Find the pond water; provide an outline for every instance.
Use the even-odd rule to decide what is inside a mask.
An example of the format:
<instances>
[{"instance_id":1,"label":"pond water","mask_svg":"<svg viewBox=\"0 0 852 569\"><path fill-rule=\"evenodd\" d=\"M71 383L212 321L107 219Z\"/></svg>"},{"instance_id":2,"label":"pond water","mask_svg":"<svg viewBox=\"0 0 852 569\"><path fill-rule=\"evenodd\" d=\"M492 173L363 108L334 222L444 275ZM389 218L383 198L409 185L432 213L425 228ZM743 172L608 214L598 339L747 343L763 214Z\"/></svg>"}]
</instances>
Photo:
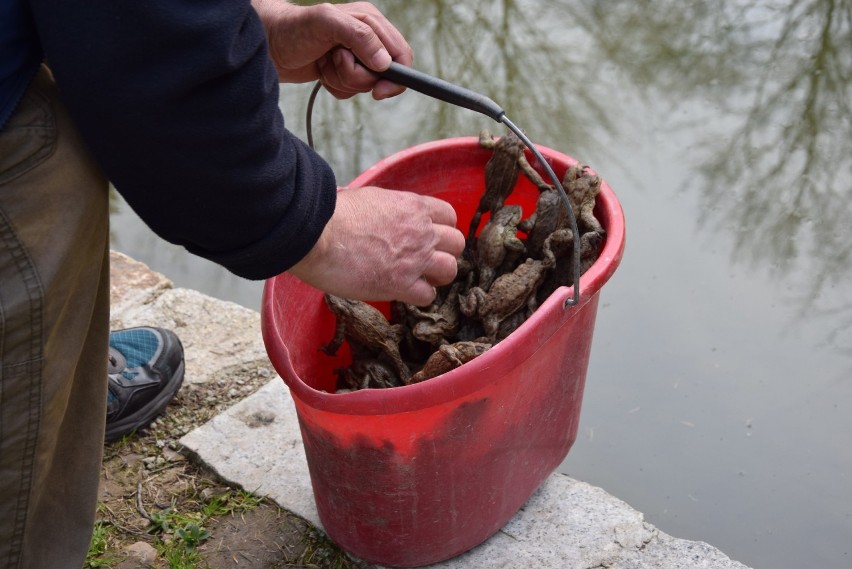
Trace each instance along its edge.
<instances>
[{"instance_id":1,"label":"pond water","mask_svg":"<svg viewBox=\"0 0 852 569\"><path fill-rule=\"evenodd\" d=\"M852 567L852 249L852 3L847 1L607 2L560 0L490 0L375 2L403 32L415 49L417 68L491 96L534 141L580 159L601 174L618 195L628 224L623 264L602 290L578 439L560 470L604 489L645 513L647 520L675 537L707 541L733 558L755 567ZM485 117L410 92L387 102L361 97L342 102L322 93L312 114L316 148L334 167L342 184L385 155L428 140L503 130ZM113 246L169 276L178 284L258 310L262 284L244 281L153 236L118 197L113 216ZM281 103L289 128L303 136L309 86L282 86Z\"/></svg>"}]
</instances>

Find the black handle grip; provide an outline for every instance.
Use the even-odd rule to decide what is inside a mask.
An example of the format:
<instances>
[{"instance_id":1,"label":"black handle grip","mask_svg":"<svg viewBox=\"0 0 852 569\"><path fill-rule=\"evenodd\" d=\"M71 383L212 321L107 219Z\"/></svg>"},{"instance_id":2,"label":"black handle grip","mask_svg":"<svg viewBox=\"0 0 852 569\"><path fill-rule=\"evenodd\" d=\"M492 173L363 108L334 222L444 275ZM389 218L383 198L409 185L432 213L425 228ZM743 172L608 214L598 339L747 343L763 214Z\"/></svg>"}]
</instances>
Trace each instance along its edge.
<instances>
[{"instance_id":1,"label":"black handle grip","mask_svg":"<svg viewBox=\"0 0 852 569\"><path fill-rule=\"evenodd\" d=\"M496 102L485 96L396 62L392 62L387 70L377 73L379 76L434 98L462 107L484 114L499 123L505 112Z\"/></svg>"}]
</instances>

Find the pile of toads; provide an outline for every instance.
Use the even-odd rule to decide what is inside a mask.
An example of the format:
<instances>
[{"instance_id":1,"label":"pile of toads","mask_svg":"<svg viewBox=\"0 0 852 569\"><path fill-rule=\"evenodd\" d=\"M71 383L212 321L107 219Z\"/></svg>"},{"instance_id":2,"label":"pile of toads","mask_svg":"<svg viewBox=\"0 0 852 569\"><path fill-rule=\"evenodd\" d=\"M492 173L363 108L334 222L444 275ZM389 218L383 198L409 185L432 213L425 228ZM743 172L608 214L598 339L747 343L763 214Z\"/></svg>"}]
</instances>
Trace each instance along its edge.
<instances>
[{"instance_id":1,"label":"pile of toads","mask_svg":"<svg viewBox=\"0 0 852 569\"><path fill-rule=\"evenodd\" d=\"M333 356L346 339L351 348L352 363L339 371L338 392L368 388L384 388L413 384L442 374L482 354L521 325L546 298L559 287L572 285L574 239L570 219L558 190L544 181L541 176L526 160L524 143L511 131L495 141L488 131L481 131L480 144L494 152L485 167L485 189L469 226L465 250L458 260L458 274L453 282L438 289L435 301L427 309L399 302L391 302L389 320L373 305L327 294L324 299L337 321L335 336L322 350ZM606 232L594 214L596 198L601 186L601 178L591 174L586 166L578 163L566 171L562 184L577 220L580 243L580 273L585 272L597 259ZM540 190L535 211L525 219L521 206L505 204L522 173ZM479 232L479 227L483 214L488 214L488 220Z\"/></svg>"}]
</instances>

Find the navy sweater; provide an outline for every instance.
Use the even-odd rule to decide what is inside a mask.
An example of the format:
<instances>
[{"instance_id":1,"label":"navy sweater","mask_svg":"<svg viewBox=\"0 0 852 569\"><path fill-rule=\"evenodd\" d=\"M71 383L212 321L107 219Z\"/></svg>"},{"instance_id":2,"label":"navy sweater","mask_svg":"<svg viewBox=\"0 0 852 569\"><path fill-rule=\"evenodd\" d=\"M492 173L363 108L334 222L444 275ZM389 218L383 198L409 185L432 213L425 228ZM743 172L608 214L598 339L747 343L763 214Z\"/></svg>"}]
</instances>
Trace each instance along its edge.
<instances>
[{"instance_id":1,"label":"navy sweater","mask_svg":"<svg viewBox=\"0 0 852 569\"><path fill-rule=\"evenodd\" d=\"M160 236L249 279L263 279L283 272L303 257L315 243L334 209L337 182L327 163L287 130L278 106L278 78L268 55L263 27L249 0L28 0L38 39L67 107L87 144L113 184L139 216Z\"/></svg>"}]
</instances>

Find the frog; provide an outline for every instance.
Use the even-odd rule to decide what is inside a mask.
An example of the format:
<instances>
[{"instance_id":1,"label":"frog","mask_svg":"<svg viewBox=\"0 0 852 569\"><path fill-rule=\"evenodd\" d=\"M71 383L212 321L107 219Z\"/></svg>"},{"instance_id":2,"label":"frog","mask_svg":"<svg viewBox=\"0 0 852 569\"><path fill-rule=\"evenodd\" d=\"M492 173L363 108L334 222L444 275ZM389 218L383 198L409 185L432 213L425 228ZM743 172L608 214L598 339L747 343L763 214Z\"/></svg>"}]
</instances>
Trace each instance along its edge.
<instances>
[{"instance_id":1,"label":"frog","mask_svg":"<svg viewBox=\"0 0 852 569\"><path fill-rule=\"evenodd\" d=\"M554 266L539 289L537 294L539 302L542 302L560 286L572 286L574 277L573 272L574 268L573 263L574 254L573 241L573 235L570 229L564 228L552 233L546 242L545 248L552 254L554 261ZM599 255L604 236L600 232L590 231L580 237L580 255L579 274L583 275L597 259Z\"/></svg>"},{"instance_id":2,"label":"frog","mask_svg":"<svg viewBox=\"0 0 852 569\"><path fill-rule=\"evenodd\" d=\"M562 228L552 232L545 241L543 248L544 254L547 258L552 260L553 268L546 276L537 293L538 302L541 303L560 286L570 286L573 281L573 274L574 242L572 229Z\"/></svg>"},{"instance_id":3,"label":"frog","mask_svg":"<svg viewBox=\"0 0 852 569\"><path fill-rule=\"evenodd\" d=\"M581 275L589 269L599 257L601 246L604 240L604 232L590 231L581 236L580 249L580 273Z\"/></svg>"},{"instance_id":4,"label":"frog","mask_svg":"<svg viewBox=\"0 0 852 569\"><path fill-rule=\"evenodd\" d=\"M477 239L476 248L476 264L479 270L479 287L484 290L488 290L504 262L510 266L525 252L524 243L517 237L517 227L523 214L521 206L517 205L507 205L500 209L485 225Z\"/></svg>"},{"instance_id":5,"label":"frog","mask_svg":"<svg viewBox=\"0 0 852 569\"><path fill-rule=\"evenodd\" d=\"M500 341L506 338L528 319L528 315L526 311L522 310L514 313L502 321L499 326L496 337L496 341Z\"/></svg>"},{"instance_id":6,"label":"frog","mask_svg":"<svg viewBox=\"0 0 852 569\"><path fill-rule=\"evenodd\" d=\"M486 164L485 169L485 191L481 197L476 211L471 219L467 241L471 241L476 234L483 214L489 212L492 216L500 209L515 187L521 172L531 179L535 185L546 185L541 177L529 163L525 155L525 145L516 134L510 131L495 141L489 130L485 129L480 132L479 141L480 146L492 150L493 154Z\"/></svg>"},{"instance_id":7,"label":"frog","mask_svg":"<svg viewBox=\"0 0 852 569\"><path fill-rule=\"evenodd\" d=\"M371 388L388 388L402 385L397 373L383 358L363 358L353 360L350 366L338 370L340 385L346 386L352 390L357 390Z\"/></svg>"},{"instance_id":8,"label":"frog","mask_svg":"<svg viewBox=\"0 0 852 569\"><path fill-rule=\"evenodd\" d=\"M413 305L407 304L405 305L408 312L411 331L414 337L419 340L427 342L432 345L439 345L448 343L447 338L453 336L458 330L460 323L460 315L458 307L458 301L459 289L462 283L456 280L447 290L446 294L438 297L436 302L431 305L428 310L423 310Z\"/></svg>"},{"instance_id":9,"label":"frog","mask_svg":"<svg viewBox=\"0 0 852 569\"><path fill-rule=\"evenodd\" d=\"M543 255L542 249L545 241L552 232L565 227L569 224L568 213L561 195L554 187L549 186L539 193L535 211L527 218L518 223L518 229L526 234L525 247L530 257L541 259Z\"/></svg>"},{"instance_id":10,"label":"frog","mask_svg":"<svg viewBox=\"0 0 852 569\"><path fill-rule=\"evenodd\" d=\"M471 361L491 348L492 344L485 341L481 338L474 341L461 341L451 344L441 345L427 360L423 367L411 376L409 384L415 384L438 376Z\"/></svg>"},{"instance_id":11,"label":"frog","mask_svg":"<svg viewBox=\"0 0 852 569\"><path fill-rule=\"evenodd\" d=\"M399 345L400 353L403 359L411 369L413 362L423 362L432 353L433 349L431 345L414 337L412 332L412 328L416 320L411 314L408 309L409 305L400 301L390 301L390 323L393 325L399 325L401 330L401 339ZM440 291L441 287L436 290Z\"/></svg>"},{"instance_id":12,"label":"frog","mask_svg":"<svg viewBox=\"0 0 852 569\"><path fill-rule=\"evenodd\" d=\"M577 219L578 230L581 236L588 232L595 232L604 235L605 231L593 212L598 194L602 184L601 178L588 172L588 166L581 163L577 163L567 169L563 178L562 184Z\"/></svg>"},{"instance_id":13,"label":"frog","mask_svg":"<svg viewBox=\"0 0 852 569\"><path fill-rule=\"evenodd\" d=\"M320 349L327 354L334 356L346 338L353 352L361 354L365 351L369 351L386 356L403 382L412 374L400 355L399 344L402 338L402 325L392 325L378 309L363 301L349 299L326 293L324 298L327 305L336 318L335 334L331 341Z\"/></svg>"},{"instance_id":14,"label":"frog","mask_svg":"<svg viewBox=\"0 0 852 569\"><path fill-rule=\"evenodd\" d=\"M543 260L528 258L510 273L506 273L498 277L487 292L478 287L472 287L466 295L460 298L460 309L467 317L477 317L483 325L485 335L492 343L497 340L500 324L518 311L526 310L527 317L536 309L536 292L554 262L552 256Z\"/></svg>"}]
</instances>

